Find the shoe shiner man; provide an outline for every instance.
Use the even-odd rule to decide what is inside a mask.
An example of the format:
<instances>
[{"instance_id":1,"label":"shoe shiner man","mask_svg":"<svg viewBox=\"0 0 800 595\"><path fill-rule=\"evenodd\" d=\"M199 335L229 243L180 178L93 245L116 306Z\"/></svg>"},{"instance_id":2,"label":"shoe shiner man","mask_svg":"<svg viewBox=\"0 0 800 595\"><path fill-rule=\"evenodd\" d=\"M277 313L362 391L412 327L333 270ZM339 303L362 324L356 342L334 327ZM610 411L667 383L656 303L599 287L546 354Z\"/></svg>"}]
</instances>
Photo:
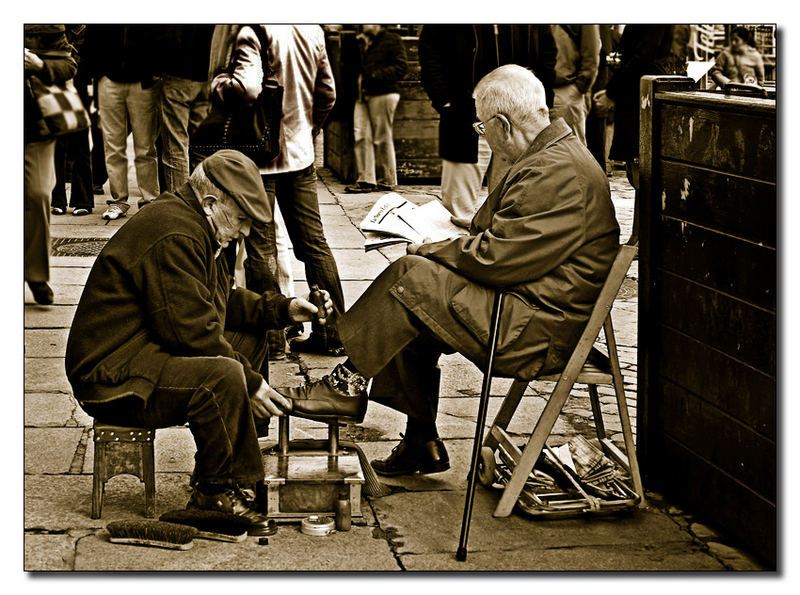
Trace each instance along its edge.
<instances>
[{"instance_id":1,"label":"shoe shiner man","mask_svg":"<svg viewBox=\"0 0 800 595\"><path fill-rule=\"evenodd\" d=\"M268 519L250 508L242 490L264 480L262 459L257 439L256 424L291 409L291 402L271 388L259 371L267 351L266 331L330 314L333 306L326 293L323 314L307 300L268 292L261 295L245 289L233 289L229 245L248 233L253 220L270 224L272 215L257 166L237 151L220 151L202 161L185 184L173 193L166 192L122 227L107 243L92 268L74 318L66 350L66 370L76 398L85 411L102 422L123 426L164 427L188 423L197 447L194 476L196 484L189 506L232 513L251 519L251 535L269 527Z\"/></svg>"},{"instance_id":2,"label":"shoe shiner man","mask_svg":"<svg viewBox=\"0 0 800 595\"><path fill-rule=\"evenodd\" d=\"M550 124L543 85L531 72L518 65L505 65L487 74L475 87L477 114L476 131L486 137L492 150L513 165L473 218L469 235L441 242L410 245L407 254L386 268L338 323L338 331L349 358L321 380L295 389L280 390L294 399L293 415L313 416L316 410L330 410L334 403L347 403L347 394L356 395L347 411L358 412L367 402L364 378L373 378L368 397L408 415L405 436L388 458L371 462L376 472L383 475L440 472L449 468L449 459L436 427L440 377L437 361L442 353L459 352L483 369L485 365L493 297L497 288L513 288L505 301L495 362L496 372L529 380L539 373L562 369L585 324L619 248L619 232L607 178L588 150L560 117Z\"/></svg>"}]
</instances>

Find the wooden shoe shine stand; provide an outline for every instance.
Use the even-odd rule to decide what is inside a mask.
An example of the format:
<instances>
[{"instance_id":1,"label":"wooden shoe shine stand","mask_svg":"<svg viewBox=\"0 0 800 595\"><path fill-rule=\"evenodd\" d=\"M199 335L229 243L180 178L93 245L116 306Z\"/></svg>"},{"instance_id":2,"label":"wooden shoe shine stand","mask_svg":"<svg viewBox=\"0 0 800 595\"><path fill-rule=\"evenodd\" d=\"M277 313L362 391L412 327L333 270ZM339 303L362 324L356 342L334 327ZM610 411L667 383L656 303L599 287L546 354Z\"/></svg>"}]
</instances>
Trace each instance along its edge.
<instances>
[{"instance_id":1,"label":"wooden shoe shine stand","mask_svg":"<svg viewBox=\"0 0 800 595\"><path fill-rule=\"evenodd\" d=\"M329 515L337 517L337 526L343 521L349 525L351 518L363 518L361 507L361 494L364 476L354 444L339 440L339 424L337 419L328 423L328 441L311 439L289 440L290 416L280 416L279 421L279 442L262 450L265 474L265 493L260 511L279 522L301 520L311 515Z\"/></svg>"}]
</instances>

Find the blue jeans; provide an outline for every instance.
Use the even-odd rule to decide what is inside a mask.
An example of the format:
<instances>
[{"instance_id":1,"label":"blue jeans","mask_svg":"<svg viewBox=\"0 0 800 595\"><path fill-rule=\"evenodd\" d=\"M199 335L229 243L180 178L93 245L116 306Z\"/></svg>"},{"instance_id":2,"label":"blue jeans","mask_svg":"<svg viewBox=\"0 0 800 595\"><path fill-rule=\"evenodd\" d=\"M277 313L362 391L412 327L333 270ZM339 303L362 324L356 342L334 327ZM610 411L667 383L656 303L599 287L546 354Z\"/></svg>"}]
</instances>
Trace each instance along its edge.
<instances>
[{"instance_id":1,"label":"blue jeans","mask_svg":"<svg viewBox=\"0 0 800 595\"><path fill-rule=\"evenodd\" d=\"M172 192L185 183L190 173L188 148L190 135L209 112L208 82L200 82L164 74L161 83L161 97L160 101L161 117L161 137L163 145L162 159L166 186L165 190Z\"/></svg>"},{"instance_id":2,"label":"blue jeans","mask_svg":"<svg viewBox=\"0 0 800 595\"><path fill-rule=\"evenodd\" d=\"M173 357L165 364L155 390L146 401L134 396L125 397L108 402L82 404L83 409L91 416L105 423L137 427L168 427L188 423L196 445L194 479L203 482L250 486L264 479L263 464L242 365L230 357ZM225 336L235 350L246 357L254 369L259 369L266 355L266 339L250 334L226 331Z\"/></svg>"},{"instance_id":3,"label":"blue jeans","mask_svg":"<svg viewBox=\"0 0 800 595\"><path fill-rule=\"evenodd\" d=\"M344 297L336 263L325 237L319 210L314 165L302 170L281 174L262 176L267 195L273 205L277 199L296 258L304 263L306 275L309 286L316 284L330 293L336 315L344 312ZM277 280L277 253L274 222L267 224L253 224L250 234L245 240L248 257L244 264L248 288L260 293L267 290L279 291ZM327 329L329 339L339 340L330 325ZM316 322L312 322L312 330L321 330Z\"/></svg>"}]
</instances>

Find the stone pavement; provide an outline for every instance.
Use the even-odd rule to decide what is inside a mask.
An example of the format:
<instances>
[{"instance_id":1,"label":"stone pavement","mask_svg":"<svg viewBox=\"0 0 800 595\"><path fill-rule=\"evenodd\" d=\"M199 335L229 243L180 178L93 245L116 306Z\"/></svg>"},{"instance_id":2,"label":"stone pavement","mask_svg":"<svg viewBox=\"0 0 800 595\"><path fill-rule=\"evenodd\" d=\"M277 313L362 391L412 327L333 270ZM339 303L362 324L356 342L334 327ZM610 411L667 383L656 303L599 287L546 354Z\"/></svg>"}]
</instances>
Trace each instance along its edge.
<instances>
[{"instance_id":1,"label":"stone pavement","mask_svg":"<svg viewBox=\"0 0 800 595\"><path fill-rule=\"evenodd\" d=\"M478 370L458 354L442 358L442 395L438 425L451 456L452 470L436 475L386 479L391 495L363 499L364 520L348 531L322 538L303 535L296 524L284 524L266 547L253 538L239 544L197 540L189 552L110 544L104 529L108 521L143 518L144 486L133 476L119 476L107 482L102 519L90 519L93 451L90 418L77 406L65 376L63 358L70 323L94 257L104 243L127 219L106 223L100 219L105 197L98 197L94 215L52 217L53 251L51 281L57 301L50 308L36 305L26 287L24 317L24 570L93 570L424 571L491 570L504 571L648 571L761 570L760 562L726 544L725 538L654 494L648 494L647 508L619 518L532 520L517 512L502 520L490 515L500 493L478 487L466 563L455 561L481 380ZM404 253L403 246L365 253L358 224L378 195L347 193L329 170L320 169L318 187L325 232L337 261L348 307L387 264ZM158 429L156 442L157 514L186 505L189 479L195 446L187 427ZM638 262L634 262L615 306L615 324L632 421L636 420L636 330ZM402 415L372 403L363 424L347 427L341 434L357 441L369 458L388 455L404 427ZM290 355L270 367L273 385L289 385L322 376L342 359ZM592 432L588 394L577 386L556 427L551 441L558 445L577 433ZM542 387L531 386L509 431L522 440L545 401ZM631 231L633 192L618 171L611 182L624 242ZM324 437L326 427L314 422L293 419L292 438ZM419 205L436 195L436 186L401 186L397 191ZM610 415L613 393L600 391L608 431L619 432L619 421ZM510 381L496 380L488 413L490 422ZM303 268L295 261L296 294L307 290Z\"/></svg>"}]
</instances>

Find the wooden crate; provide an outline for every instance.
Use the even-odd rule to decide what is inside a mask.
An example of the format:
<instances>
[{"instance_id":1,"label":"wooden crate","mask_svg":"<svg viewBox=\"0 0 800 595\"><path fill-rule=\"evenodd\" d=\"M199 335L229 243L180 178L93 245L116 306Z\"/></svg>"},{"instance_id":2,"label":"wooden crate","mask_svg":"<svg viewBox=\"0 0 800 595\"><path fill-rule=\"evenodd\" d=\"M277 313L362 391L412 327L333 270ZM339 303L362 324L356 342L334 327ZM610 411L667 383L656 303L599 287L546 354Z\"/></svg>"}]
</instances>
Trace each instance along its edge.
<instances>
[{"instance_id":1,"label":"wooden crate","mask_svg":"<svg viewBox=\"0 0 800 595\"><path fill-rule=\"evenodd\" d=\"M720 92L696 91L691 80L681 77L646 77L642 80L640 156L641 194L638 409L639 449L645 486L674 498L739 540L740 545L775 565L777 477L776 458L776 284L777 268L776 127L774 99L727 96Z\"/></svg>"},{"instance_id":2,"label":"wooden crate","mask_svg":"<svg viewBox=\"0 0 800 595\"><path fill-rule=\"evenodd\" d=\"M399 183L439 183L441 172L441 161L438 155L438 116L420 82L420 68L418 58L418 36L403 36L408 62L408 72L400 84L400 98L394 122L394 137L398 179ZM353 109L355 101L355 75L353 63L357 49L354 32L342 31L327 36L327 48L337 87L337 100L335 110L325 128L325 163L341 180L349 183L355 181L356 175L355 161L353 153Z\"/></svg>"}]
</instances>

